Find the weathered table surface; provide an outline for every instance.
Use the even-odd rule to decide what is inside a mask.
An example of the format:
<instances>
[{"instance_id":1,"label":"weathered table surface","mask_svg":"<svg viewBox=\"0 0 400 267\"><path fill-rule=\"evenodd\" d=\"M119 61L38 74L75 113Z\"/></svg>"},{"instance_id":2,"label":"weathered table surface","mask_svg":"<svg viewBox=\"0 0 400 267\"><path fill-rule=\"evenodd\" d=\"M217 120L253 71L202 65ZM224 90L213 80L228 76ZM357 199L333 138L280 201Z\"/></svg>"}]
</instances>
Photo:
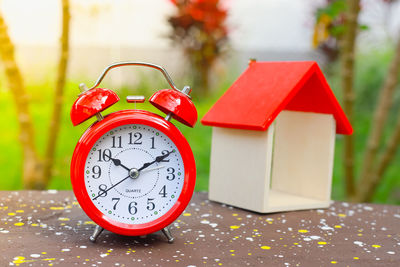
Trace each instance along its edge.
<instances>
[{"instance_id":1,"label":"weathered table surface","mask_svg":"<svg viewBox=\"0 0 400 267\"><path fill-rule=\"evenodd\" d=\"M145 237L124 237L105 231L98 239L97 243L90 243L89 238L95 226L80 208L71 191L0 191L0 266L51 266L55 265L68 266L76 265L95 266L131 266L135 265L154 266L221 266L255 266L259 265L282 266L326 266L334 264L338 266L372 266L376 265L391 266L400 266L400 207L368 204L351 204L340 202L333 203L329 209L292 212L262 215L208 201L206 193L196 193L186 210L171 228L176 241L172 244L168 244L165 237L159 232Z\"/></svg>"}]
</instances>

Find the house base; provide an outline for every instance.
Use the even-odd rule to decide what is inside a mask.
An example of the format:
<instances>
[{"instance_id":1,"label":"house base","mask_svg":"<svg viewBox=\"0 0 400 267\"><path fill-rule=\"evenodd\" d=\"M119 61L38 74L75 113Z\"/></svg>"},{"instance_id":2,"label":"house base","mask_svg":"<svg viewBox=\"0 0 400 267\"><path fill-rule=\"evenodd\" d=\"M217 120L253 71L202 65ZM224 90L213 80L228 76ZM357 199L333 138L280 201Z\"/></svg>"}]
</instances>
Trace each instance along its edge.
<instances>
[{"instance_id":1,"label":"house base","mask_svg":"<svg viewBox=\"0 0 400 267\"><path fill-rule=\"evenodd\" d=\"M268 213L281 212L312 209L328 208L330 205L330 201L325 201L306 197L298 196L293 194L287 193L272 189L268 193L268 199L266 204L265 202L264 208L260 210L255 210L254 208L251 210L260 213ZM216 199L209 195L209 200L217 202L222 203L239 208L249 210L246 205L241 206L240 204L230 204L225 201L227 200Z\"/></svg>"}]
</instances>

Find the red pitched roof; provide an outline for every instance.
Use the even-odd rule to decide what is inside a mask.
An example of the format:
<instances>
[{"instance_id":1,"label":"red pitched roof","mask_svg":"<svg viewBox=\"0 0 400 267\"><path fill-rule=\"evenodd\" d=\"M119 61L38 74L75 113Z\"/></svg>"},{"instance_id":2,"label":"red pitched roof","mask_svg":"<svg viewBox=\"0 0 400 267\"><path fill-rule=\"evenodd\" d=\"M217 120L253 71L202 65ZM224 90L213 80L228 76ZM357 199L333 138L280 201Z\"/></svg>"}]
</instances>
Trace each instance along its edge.
<instances>
[{"instance_id":1,"label":"red pitched roof","mask_svg":"<svg viewBox=\"0 0 400 267\"><path fill-rule=\"evenodd\" d=\"M288 110L332 114L336 121L336 132L339 134L351 134L353 130L351 125L330 88L328 84L316 62L310 61L303 62L252 62L246 70L233 84L205 115L201 121L203 125L253 130L266 130L282 110Z\"/></svg>"}]
</instances>

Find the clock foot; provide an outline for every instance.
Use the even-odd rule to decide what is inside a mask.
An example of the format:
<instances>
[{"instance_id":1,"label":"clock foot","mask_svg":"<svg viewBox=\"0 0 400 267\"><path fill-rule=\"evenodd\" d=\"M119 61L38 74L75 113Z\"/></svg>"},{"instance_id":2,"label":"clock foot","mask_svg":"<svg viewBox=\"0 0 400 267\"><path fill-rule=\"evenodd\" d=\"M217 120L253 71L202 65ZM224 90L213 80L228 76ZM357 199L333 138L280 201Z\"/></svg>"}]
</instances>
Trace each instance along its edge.
<instances>
[{"instance_id":1,"label":"clock foot","mask_svg":"<svg viewBox=\"0 0 400 267\"><path fill-rule=\"evenodd\" d=\"M94 242L92 243L96 242L97 237L101 234L104 229L105 228L103 228L98 225L96 225L95 229L92 235L93 236L89 236L91 237L89 238L91 242Z\"/></svg>"},{"instance_id":2,"label":"clock foot","mask_svg":"<svg viewBox=\"0 0 400 267\"><path fill-rule=\"evenodd\" d=\"M174 239L168 227L166 227L162 229L163 234L167 237L168 241L168 243L173 243L174 241Z\"/></svg>"}]
</instances>

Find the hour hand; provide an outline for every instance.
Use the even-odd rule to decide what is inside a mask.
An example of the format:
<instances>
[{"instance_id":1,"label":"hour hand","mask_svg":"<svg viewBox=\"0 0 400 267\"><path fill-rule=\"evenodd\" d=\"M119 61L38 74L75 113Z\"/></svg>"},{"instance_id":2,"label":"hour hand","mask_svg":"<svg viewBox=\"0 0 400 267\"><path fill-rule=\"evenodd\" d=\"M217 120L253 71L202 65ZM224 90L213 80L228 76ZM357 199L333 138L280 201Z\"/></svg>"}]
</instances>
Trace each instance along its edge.
<instances>
[{"instance_id":1,"label":"hour hand","mask_svg":"<svg viewBox=\"0 0 400 267\"><path fill-rule=\"evenodd\" d=\"M127 170L128 171L130 171L130 169L124 165L123 165L119 159L108 157L111 159L115 166L120 166Z\"/></svg>"}]
</instances>

